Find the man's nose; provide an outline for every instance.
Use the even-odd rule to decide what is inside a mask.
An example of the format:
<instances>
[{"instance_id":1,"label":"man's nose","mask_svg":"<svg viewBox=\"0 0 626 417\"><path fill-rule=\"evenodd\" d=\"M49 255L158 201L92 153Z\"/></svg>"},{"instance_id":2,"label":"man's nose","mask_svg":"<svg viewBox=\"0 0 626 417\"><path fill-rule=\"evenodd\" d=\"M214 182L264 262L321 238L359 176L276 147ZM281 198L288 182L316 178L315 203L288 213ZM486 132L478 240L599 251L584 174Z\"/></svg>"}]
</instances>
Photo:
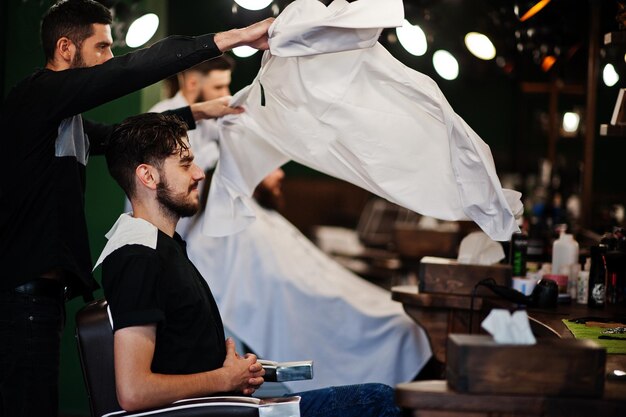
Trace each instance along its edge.
<instances>
[{"instance_id":1,"label":"man's nose","mask_svg":"<svg viewBox=\"0 0 626 417\"><path fill-rule=\"evenodd\" d=\"M199 181L203 180L205 177L204 171L198 166L199 165L194 164L194 169L193 176L194 180Z\"/></svg>"}]
</instances>

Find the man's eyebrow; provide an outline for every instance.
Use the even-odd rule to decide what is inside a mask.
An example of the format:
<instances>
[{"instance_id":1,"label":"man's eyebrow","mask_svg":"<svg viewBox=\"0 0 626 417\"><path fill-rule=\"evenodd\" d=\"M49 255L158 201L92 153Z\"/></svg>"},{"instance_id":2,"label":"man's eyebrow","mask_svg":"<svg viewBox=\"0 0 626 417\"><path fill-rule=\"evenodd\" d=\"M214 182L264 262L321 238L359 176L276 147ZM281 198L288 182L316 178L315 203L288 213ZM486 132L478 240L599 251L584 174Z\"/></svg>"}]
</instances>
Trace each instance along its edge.
<instances>
[{"instance_id":1,"label":"man's eyebrow","mask_svg":"<svg viewBox=\"0 0 626 417\"><path fill-rule=\"evenodd\" d=\"M102 41L98 43L97 46L111 46L112 44L112 42L106 41Z\"/></svg>"},{"instance_id":2,"label":"man's eyebrow","mask_svg":"<svg viewBox=\"0 0 626 417\"><path fill-rule=\"evenodd\" d=\"M187 154L187 155L181 157L179 161L181 164L184 163L189 163L193 161L194 160L194 156L192 155Z\"/></svg>"}]
</instances>

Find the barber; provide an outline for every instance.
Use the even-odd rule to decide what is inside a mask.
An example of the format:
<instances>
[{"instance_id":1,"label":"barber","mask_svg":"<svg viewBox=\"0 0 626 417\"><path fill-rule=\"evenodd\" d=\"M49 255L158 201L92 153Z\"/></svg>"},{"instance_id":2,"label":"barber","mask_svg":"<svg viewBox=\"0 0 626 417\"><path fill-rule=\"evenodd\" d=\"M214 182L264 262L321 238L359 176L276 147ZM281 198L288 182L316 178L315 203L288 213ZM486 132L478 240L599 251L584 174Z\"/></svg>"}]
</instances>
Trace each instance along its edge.
<instances>
[{"instance_id":1,"label":"barber","mask_svg":"<svg viewBox=\"0 0 626 417\"><path fill-rule=\"evenodd\" d=\"M267 49L267 32L271 18L245 28L194 37L172 36L144 49L116 58L112 55L111 12L93 0L64 0L53 5L44 15L41 27L42 45L47 65L21 81L10 91L2 107L0 119L2 149L0 156L0 338L0 416L56 416L58 412L58 387L60 340L65 318L65 299L82 295L87 301L98 286L91 273L92 268L84 210L85 170L89 154L103 154L113 127L83 120L81 113L140 89L240 45L246 45L259 49ZM195 120L242 111L229 107L222 101L182 108L176 111L192 128Z\"/></svg>"}]
</instances>

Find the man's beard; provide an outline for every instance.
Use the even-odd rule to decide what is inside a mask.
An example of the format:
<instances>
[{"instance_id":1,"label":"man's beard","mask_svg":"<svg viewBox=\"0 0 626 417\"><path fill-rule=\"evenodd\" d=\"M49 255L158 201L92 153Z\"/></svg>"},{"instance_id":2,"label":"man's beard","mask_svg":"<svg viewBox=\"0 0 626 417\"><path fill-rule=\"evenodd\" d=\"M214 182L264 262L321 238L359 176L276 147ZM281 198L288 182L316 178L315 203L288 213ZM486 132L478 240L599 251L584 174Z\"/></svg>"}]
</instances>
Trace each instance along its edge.
<instances>
[{"instance_id":1,"label":"man's beard","mask_svg":"<svg viewBox=\"0 0 626 417\"><path fill-rule=\"evenodd\" d=\"M80 49L80 47L77 47L75 56L74 57L71 63L70 68L85 68L86 64L83 59Z\"/></svg>"},{"instance_id":2,"label":"man's beard","mask_svg":"<svg viewBox=\"0 0 626 417\"><path fill-rule=\"evenodd\" d=\"M179 218L186 217L190 217L197 213L199 209L199 203L197 200L193 201L189 201L188 198L189 194L181 193L177 194L171 191L164 177L161 182L157 184L156 195L157 200L163 213L169 217L175 217ZM193 189L190 187L189 192Z\"/></svg>"}]
</instances>

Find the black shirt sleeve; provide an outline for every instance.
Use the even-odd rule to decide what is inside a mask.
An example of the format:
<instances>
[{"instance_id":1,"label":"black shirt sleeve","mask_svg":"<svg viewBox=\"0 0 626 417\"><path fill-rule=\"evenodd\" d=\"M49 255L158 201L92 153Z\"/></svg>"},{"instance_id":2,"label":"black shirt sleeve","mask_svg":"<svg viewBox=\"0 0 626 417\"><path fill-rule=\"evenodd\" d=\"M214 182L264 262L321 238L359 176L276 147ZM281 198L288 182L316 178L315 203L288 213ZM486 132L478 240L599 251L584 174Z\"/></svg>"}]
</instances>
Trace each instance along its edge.
<instances>
[{"instance_id":1,"label":"black shirt sleeve","mask_svg":"<svg viewBox=\"0 0 626 417\"><path fill-rule=\"evenodd\" d=\"M194 120L193 115L189 106L185 106L180 108L169 110L162 112L162 114L175 115L179 117L188 126L188 130L194 130L196 127L195 118Z\"/></svg>"},{"instance_id":2,"label":"black shirt sleeve","mask_svg":"<svg viewBox=\"0 0 626 417\"><path fill-rule=\"evenodd\" d=\"M164 312L158 306L157 295L160 269L158 257L155 250L141 245L126 245L110 254L103 263L103 285L105 296L109 304L113 318L114 331L128 327L161 323L165 318Z\"/></svg>"},{"instance_id":3,"label":"black shirt sleeve","mask_svg":"<svg viewBox=\"0 0 626 417\"><path fill-rule=\"evenodd\" d=\"M37 73L30 79L30 88L37 93L38 100L32 103L32 111L47 115L50 120L60 120L83 112L142 88L208 59L222 55L213 40L213 34L194 37L172 36L162 40L149 47L118 57L113 58L102 64L86 68L78 68L61 71L44 70Z\"/></svg>"},{"instance_id":4,"label":"black shirt sleeve","mask_svg":"<svg viewBox=\"0 0 626 417\"><path fill-rule=\"evenodd\" d=\"M118 124L108 124L95 122L87 119L83 119L84 130L88 137L90 145L89 154L92 155L101 155L105 153L108 144L110 140L111 135Z\"/></svg>"}]
</instances>

